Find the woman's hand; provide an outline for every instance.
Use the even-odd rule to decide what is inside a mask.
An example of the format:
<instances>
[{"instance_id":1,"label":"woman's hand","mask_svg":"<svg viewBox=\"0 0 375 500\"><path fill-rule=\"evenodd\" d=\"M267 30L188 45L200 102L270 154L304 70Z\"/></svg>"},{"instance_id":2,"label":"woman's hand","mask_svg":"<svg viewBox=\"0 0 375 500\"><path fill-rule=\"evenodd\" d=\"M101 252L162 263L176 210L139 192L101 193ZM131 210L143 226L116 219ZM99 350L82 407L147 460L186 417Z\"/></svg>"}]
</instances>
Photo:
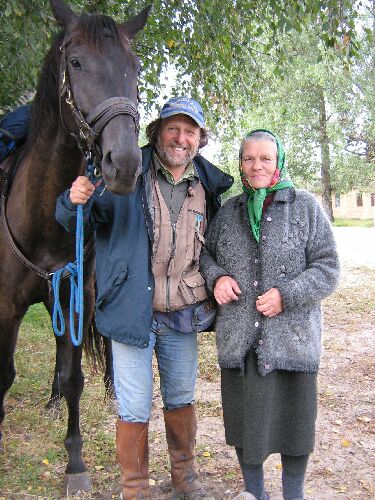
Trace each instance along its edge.
<instances>
[{"instance_id":1,"label":"woman's hand","mask_svg":"<svg viewBox=\"0 0 375 500\"><path fill-rule=\"evenodd\" d=\"M277 288L272 288L259 297L258 295L258 299L256 302L256 309L260 312L267 317L273 317L282 312L283 310L282 296Z\"/></svg>"},{"instance_id":2,"label":"woman's hand","mask_svg":"<svg viewBox=\"0 0 375 500\"><path fill-rule=\"evenodd\" d=\"M234 301L238 300L238 296L242 293L236 281L229 276L222 276L216 280L214 291L214 296L218 304L221 305Z\"/></svg>"},{"instance_id":3,"label":"woman's hand","mask_svg":"<svg viewBox=\"0 0 375 500\"><path fill-rule=\"evenodd\" d=\"M74 204L79 205L83 205L87 202L94 192L96 187L91 183L87 177L83 176L79 176L73 183L70 190L70 201Z\"/></svg>"}]
</instances>

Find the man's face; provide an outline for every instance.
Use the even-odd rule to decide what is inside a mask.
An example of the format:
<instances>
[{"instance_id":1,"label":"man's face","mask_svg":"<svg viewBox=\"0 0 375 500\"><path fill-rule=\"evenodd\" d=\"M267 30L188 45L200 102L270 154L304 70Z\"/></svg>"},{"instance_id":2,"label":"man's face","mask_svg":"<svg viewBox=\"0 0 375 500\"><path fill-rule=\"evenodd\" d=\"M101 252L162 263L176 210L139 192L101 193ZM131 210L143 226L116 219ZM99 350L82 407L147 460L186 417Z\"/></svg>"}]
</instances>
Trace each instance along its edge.
<instances>
[{"instance_id":1,"label":"man's face","mask_svg":"<svg viewBox=\"0 0 375 500\"><path fill-rule=\"evenodd\" d=\"M183 114L177 114L165 119L163 119L156 146L159 158L163 164L168 170L177 168L186 167L189 162L195 157L198 151L200 140L200 128L194 120L188 116Z\"/></svg>"}]
</instances>

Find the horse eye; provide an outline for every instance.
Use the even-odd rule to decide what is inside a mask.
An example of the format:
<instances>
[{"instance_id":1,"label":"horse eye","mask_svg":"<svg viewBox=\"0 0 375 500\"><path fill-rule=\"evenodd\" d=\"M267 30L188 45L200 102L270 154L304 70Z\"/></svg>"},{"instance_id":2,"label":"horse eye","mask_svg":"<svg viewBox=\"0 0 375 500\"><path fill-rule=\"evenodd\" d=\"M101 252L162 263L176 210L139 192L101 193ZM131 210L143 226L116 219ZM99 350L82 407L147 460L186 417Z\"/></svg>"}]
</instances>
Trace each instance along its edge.
<instances>
[{"instance_id":1,"label":"horse eye","mask_svg":"<svg viewBox=\"0 0 375 500\"><path fill-rule=\"evenodd\" d=\"M74 58L72 59L71 59L70 63L73 69L78 70L78 69L82 69L82 67L78 59Z\"/></svg>"}]
</instances>

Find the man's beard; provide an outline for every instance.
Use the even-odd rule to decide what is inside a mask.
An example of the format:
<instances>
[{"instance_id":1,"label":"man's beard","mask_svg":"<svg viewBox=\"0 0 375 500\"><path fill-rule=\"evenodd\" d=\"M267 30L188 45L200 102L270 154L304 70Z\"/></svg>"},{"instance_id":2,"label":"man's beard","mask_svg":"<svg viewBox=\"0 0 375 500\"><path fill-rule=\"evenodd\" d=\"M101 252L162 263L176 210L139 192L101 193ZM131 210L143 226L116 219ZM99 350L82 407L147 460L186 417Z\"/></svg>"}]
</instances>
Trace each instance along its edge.
<instances>
[{"instance_id":1,"label":"man's beard","mask_svg":"<svg viewBox=\"0 0 375 500\"><path fill-rule=\"evenodd\" d=\"M175 167L185 167L191 162L198 152L198 148L193 148L188 145L184 152L185 154L182 156L178 154L173 154L173 148L171 151L170 147L181 147L180 145L172 143L169 144L168 147L161 147L159 139L156 145L159 159L162 163L166 163L168 166Z\"/></svg>"}]
</instances>

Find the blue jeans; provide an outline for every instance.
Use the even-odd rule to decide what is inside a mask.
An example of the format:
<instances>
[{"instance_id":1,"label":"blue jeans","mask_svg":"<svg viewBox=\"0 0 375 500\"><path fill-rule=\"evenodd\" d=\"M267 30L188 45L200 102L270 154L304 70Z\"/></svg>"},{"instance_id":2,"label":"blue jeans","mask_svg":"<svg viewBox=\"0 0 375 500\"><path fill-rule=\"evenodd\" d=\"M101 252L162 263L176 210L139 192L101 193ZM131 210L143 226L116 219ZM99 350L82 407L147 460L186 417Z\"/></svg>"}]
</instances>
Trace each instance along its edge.
<instances>
[{"instance_id":1,"label":"blue jeans","mask_svg":"<svg viewBox=\"0 0 375 500\"><path fill-rule=\"evenodd\" d=\"M173 409L185 406L194 402L198 363L197 333L182 333L160 324L153 320L151 329L149 346L145 349L112 341L115 389L119 404L119 416L122 420L130 422L145 422L149 420L152 406L153 384L152 358L154 349L156 355L160 378L160 389L165 409Z\"/></svg>"}]
</instances>

